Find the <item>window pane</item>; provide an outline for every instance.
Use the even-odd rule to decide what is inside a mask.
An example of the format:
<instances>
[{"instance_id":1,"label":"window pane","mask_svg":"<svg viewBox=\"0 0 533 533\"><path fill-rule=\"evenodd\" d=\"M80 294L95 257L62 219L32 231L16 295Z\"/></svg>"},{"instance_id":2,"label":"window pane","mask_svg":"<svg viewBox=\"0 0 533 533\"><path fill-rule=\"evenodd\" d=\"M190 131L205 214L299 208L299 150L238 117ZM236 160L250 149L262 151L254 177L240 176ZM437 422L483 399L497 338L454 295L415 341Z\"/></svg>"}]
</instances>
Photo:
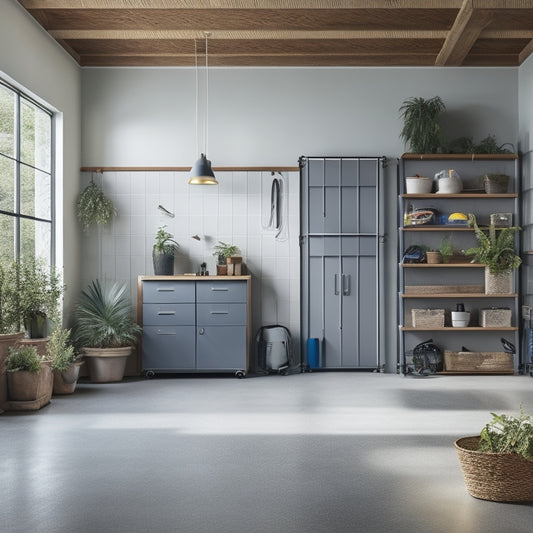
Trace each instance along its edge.
<instances>
[{"instance_id":1,"label":"window pane","mask_svg":"<svg viewBox=\"0 0 533 533\"><path fill-rule=\"evenodd\" d=\"M14 229L15 217L0 214L0 259L5 260L5 259L10 260L14 258L15 250L15 240L14 236L15 234Z\"/></svg>"},{"instance_id":2,"label":"window pane","mask_svg":"<svg viewBox=\"0 0 533 533\"><path fill-rule=\"evenodd\" d=\"M14 157L15 153L15 93L3 85L0 85L0 153L1 153Z\"/></svg>"},{"instance_id":3,"label":"window pane","mask_svg":"<svg viewBox=\"0 0 533 533\"><path fill-rule=\"evenodd\" d=\"M51 179L49 175L45 173L23 165L21 165L21 214L34 217L51 219L51 186L50 188Z\"/></svg>"},{"instance_id":4,"label":"window pane","mask_svg":"<svg viewBox=\"0 0 533 533\"><path fill-rule=\"evenodd\" d=\"M28 164L49 172L51 169L51 117L46 113L27 100L21 98L21 161Z\"/></svg>"},{"instance_id":5,"label":"window pane","mask_svg":"<svg viewBox=\"0 0 533 533\"><path fill-rule=\"evenodd\" d=\"M43 258L48 264L52 264L51 257L51 223L37 221L25 219L21 219L21 258Z\"/></svg>"},{"instance_id":6,"label":"window pane","mask_svg":"<svg viewBox=\"0 0 533 533\"><path fill-rule=\"evenodd\" d=\"M12 160L0 155L0 210L12 212L15 212L15 162Z\"/></svg>"}]
</instances>

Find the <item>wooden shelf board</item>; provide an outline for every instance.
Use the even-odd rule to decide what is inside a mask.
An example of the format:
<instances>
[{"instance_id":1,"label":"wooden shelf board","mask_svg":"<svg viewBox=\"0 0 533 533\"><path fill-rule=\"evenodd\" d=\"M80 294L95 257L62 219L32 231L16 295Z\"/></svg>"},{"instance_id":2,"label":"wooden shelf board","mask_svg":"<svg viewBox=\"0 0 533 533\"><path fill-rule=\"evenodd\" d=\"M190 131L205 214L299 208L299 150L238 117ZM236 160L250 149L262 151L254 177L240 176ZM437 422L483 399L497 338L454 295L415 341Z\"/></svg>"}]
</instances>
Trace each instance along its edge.
<instances>
[{"instance_id":1,"label":"wooden shelf board","mask_svg":"<svg viewBox=\"0 0 533 533\"><path fill-rule=\"evenodd\" d=\"M502 193L498 194L478 193L464 193L446 194L433 193L419 194L407 193L401 194L401 198L407 198L414 199L418 198L423 199L462 199L466 198L487 199L509 198L510 199L517 198L519 194L515 193Z\"/></svg>"},{"instance_id":2,"label":"wooden shelf board","mask_svg":"<svg viewBox=\"0 0 533 533\"><path fill-rule=\"evenodd\" d=\"M431 154L425 154L405 153L401 155L401 159L408 160L469 160L473 161L480 160L514 160L518 159L518 154L511 153L491 154L437 154L439 153Z\"/></svg>"},{"instance_id":3,"label":"wooden shelf board","mask_svg":"<svg viewBox=\"0 0 533 533\"><path fill-rule=\"evenodd\" d=\"M437 372L438 375L514 375L514 370L507 371L445 371Z\"/></svg>"},{"instance_id":4,"label":"wooden shelf board","mask_svg":"<svg viewBox=\"0 0 533 533\"><path fill-rule=\"evenodd\" d=\"M501 294L469 293L456 293L420 294L408 294L401 294L401 298L421 298L425 299L432 298L515 298L519 295L515 294L517 293Z\"/></svg>"},{"instance_id":5,"label":"wooden shelf board","mask_svg":"<svg viewBox=\"0 0 533 533\"><path fill-rule=\"evenodd\" d=\"M437 264L429 263L403 263L400 265L404 268L484 268L486 264L476 263L435 263Z\"/></svg>"},{"instance_id":6,"label":"wooden shelf board","mask_svg":"<svg viewBox=\"0 0 533 533\"><path fill-rule=\"evenodd\" d=\"M423 328L408 326L400 326L401 331L455 331L453 332L462 331L516 331L519 329L516 327L482 327L478 326L468 327L456 327L446 326L448 327Z\"/></svg>"}]
</instances>

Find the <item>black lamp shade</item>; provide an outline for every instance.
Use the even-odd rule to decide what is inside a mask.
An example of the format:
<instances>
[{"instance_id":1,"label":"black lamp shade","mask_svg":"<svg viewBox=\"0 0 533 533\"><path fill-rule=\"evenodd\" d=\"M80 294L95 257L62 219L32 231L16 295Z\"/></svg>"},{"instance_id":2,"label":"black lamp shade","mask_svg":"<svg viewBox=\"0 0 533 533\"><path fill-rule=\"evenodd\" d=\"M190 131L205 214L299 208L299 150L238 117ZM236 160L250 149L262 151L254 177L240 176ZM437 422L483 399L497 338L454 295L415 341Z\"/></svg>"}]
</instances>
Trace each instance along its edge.
<instances>
[{"instance_id":1,"label":"black lamp shade","mask_svg":"<svg viewBox=\"0 0 533 533\"><path fill-rule=\"evenodd\" d=\"M191 169L190 174L189 184L204 185L218 185L218 183L211 167L211 161L207 160L206 155L202 153L199 159L196 161Z\"/></svg>"}]
</instances>

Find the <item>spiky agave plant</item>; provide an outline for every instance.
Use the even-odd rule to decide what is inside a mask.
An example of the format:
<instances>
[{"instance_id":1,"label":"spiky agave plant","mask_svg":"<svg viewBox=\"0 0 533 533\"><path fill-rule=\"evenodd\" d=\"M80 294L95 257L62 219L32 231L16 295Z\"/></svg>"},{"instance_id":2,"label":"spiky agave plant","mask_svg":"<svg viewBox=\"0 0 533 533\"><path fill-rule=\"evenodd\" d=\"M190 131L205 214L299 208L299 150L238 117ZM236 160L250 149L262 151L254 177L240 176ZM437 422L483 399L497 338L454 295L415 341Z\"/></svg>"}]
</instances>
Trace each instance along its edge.
<instances>
[{"instance_id":1,"label":"spiky agave plant","mask_svg":"<svg viewBox=\"0 0 533 533\"><path fill-rule=\"evenodd\" d=\"M83 347L102 348L113 348L134 345L141 330L131 316L131 304L125 284L108 280L94 280L88 288L81 292L76 307L76 318L77 324L75 338L78 345Z\"/></svg>"},{"instance_id":2,"label":"spiky agave plant","mask_svg":"<svg viewBox=\"0 0 533 533\"><path fill-rule=\"evenodd\" d=\"M425 99L421 97L413 97L405 100L400 108L401 115L404 121L404 125L400 135L400 138L409 144L411 152L416 153L436 153L443 144L441 128L439 121L439 116L445 109L445 105L439 95L429 99Z\"/></svg>"}]
</instances>

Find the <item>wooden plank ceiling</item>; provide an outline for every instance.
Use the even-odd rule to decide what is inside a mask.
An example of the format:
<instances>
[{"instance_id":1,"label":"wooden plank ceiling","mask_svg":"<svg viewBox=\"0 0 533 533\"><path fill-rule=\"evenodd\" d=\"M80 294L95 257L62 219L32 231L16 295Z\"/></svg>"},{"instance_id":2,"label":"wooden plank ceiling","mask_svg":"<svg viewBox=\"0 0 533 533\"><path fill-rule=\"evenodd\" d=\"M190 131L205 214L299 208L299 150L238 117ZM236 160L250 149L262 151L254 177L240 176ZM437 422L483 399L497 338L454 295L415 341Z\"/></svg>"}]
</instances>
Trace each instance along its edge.
<instances>
[{"instance_id":1,"label":"wooden plank ceiling","mask_svg":"<svg viewBox=\"0 0 533 533\"><path fill-rule=\"evenodd\" d=\"M43 28L83 66L193 66L199 54L204 54L205 34L209 32L208 53L209 66L518 66L533 52L533 0L265 0L17 0Z\"/></svg>"}]
</instances>

